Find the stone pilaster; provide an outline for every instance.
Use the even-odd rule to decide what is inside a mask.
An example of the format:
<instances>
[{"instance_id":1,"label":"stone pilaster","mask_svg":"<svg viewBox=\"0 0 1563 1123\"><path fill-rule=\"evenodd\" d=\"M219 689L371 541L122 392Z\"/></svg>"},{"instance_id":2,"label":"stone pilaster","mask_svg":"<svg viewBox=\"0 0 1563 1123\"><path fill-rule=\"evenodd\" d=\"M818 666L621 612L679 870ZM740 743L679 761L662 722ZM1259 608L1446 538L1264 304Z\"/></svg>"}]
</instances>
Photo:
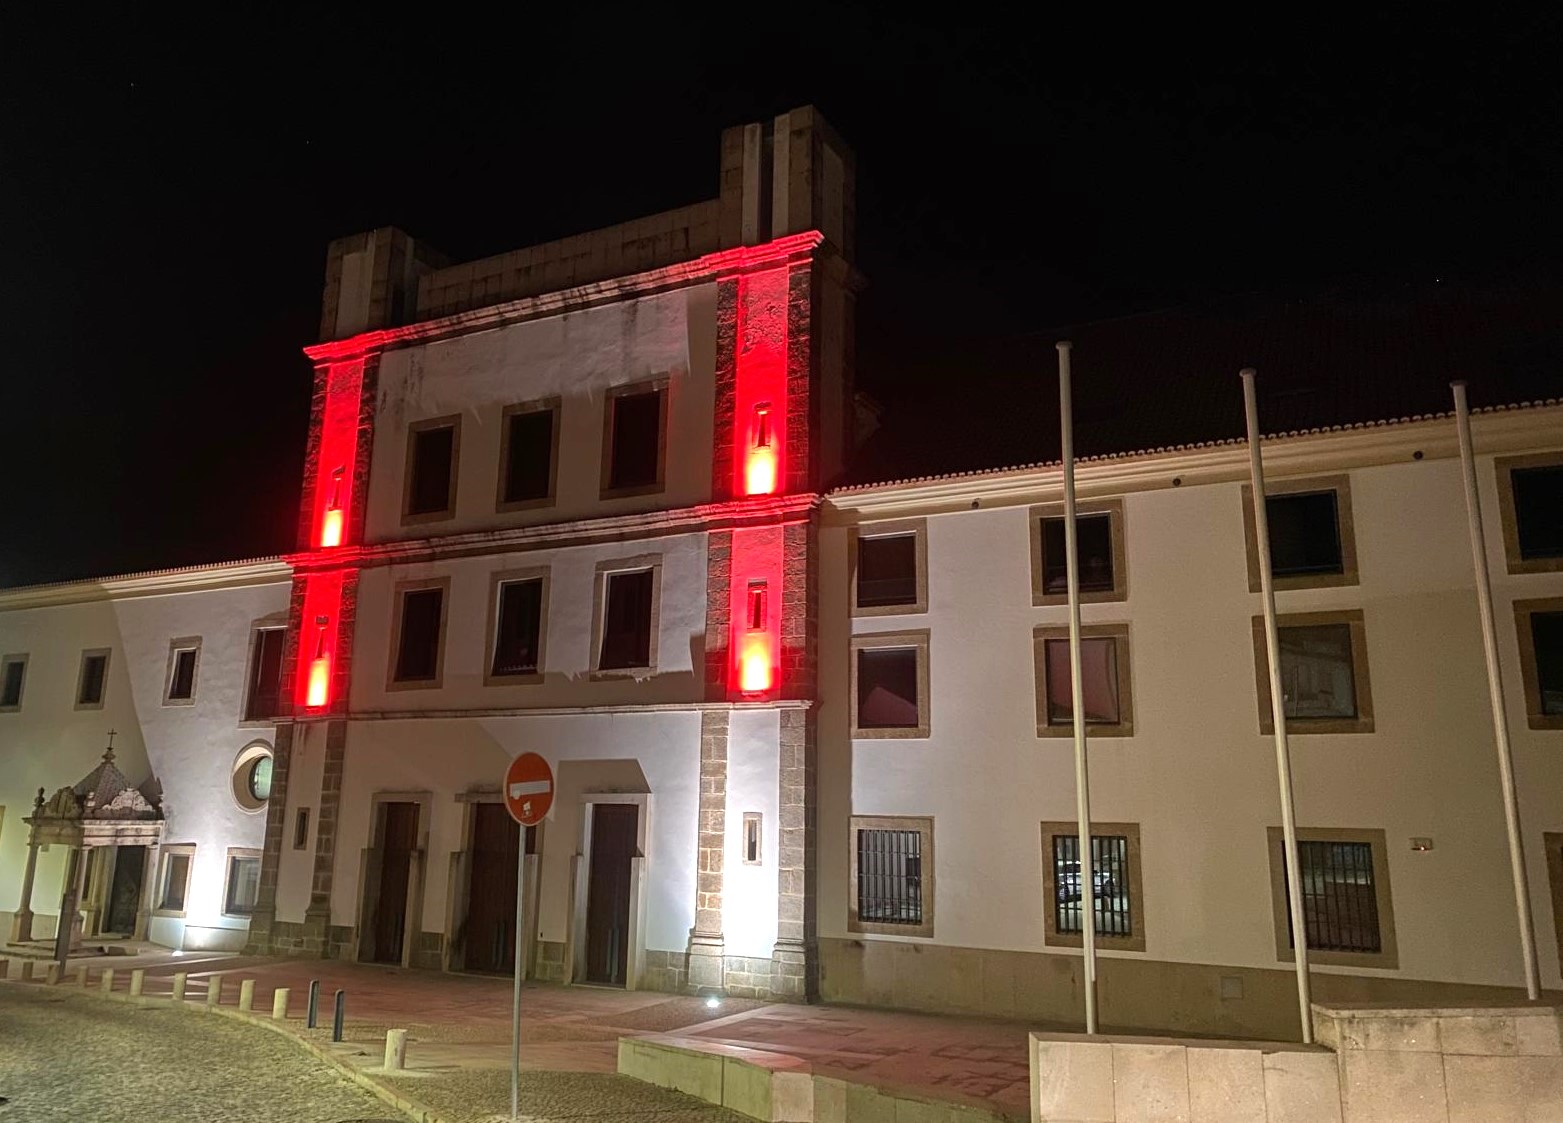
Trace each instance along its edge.
<instances>
[{"instance_id":1,"label":"stone pilaster","mask_svg":"<svg viewBox=\"0 0 1563 1123\"><path fill-rule=\"evenodd\" d=\"M727 711L703 711L701 721L695 922L688 945L687 988L696 993L724 989L725 947L722 927L729 718Z\"/></svg>"},{"instance_id":2,"label":"stone pilaster","mask_svg":"<svg viewBox=\"0 0 1563 1123\"><path fill-rule=\"evenodd\" d=\"M292 761L295 726L287 724L277 727L273 745L272 788L268 799L257 904L251 916L245 954L270 954L272 950L272 937L275 920L275 905L281 855L286 828L287 802Z\"/></svg>"},{"instance_id":3,"label":"stone pilaster","mask_svg":"<svg viewBox=\"0 0 1563 1123\"><path fill-rule=\"evenodd\" d=\"M818 973L816 927L816 805L815 794L816 722L813 708L782 710L780 716L778 859L778 938L773 950L771 990L775 997L811 1001L818 995Z\"/></svg>"},{"instance_id":4,"label":"stone pilaster","mask_svg":"<svg viewBox=\"0 0 1563 1123\"><path fill-rule=\"evenodd\" d=\"M334 720L326 724L326 740L316 829L316 845L313 868L310 902L305 914L305 949L324 955L329 944L330 911L345 755L347 725L346 721Z\"/></svg>"}]
</instances>

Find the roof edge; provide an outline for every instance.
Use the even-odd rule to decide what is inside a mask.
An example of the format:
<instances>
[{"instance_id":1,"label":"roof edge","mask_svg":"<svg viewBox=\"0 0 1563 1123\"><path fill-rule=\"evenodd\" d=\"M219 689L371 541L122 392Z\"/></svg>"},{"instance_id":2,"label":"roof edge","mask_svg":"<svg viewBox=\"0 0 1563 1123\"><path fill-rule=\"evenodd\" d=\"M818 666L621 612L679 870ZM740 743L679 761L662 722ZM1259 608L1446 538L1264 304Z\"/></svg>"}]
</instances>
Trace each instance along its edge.
<instances>
[{"instance_id":1,"label":"roof edge","mask_svg":"<svg viewBox=\"0 0 1563 1123\"><path fill-rule=\"evenodd\" d=\"M234 588L291 580L292 566L279 556L263 557L40 584L0 588L0 611L220 588Z\"/></svg>"}]
</instances>

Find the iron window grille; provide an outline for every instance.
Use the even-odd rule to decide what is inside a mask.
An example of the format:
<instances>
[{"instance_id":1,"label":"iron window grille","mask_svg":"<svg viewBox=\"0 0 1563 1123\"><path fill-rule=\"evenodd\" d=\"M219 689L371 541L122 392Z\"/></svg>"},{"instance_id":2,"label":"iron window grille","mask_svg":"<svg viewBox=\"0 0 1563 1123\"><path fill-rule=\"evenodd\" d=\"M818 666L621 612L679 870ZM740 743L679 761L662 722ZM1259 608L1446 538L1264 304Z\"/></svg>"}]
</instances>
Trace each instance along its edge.
<instances>
[{"instance_id":1,"label":"iron window grille","mask_svg":"<svg viewBox=\"0 0 1563 1123\"><path fill-rule=\"evenodd\" d=\"M903 829L859 829L857 833L857 882L858 916L860 921L914 927L923 925L922 872L922 836L920 831Z\"/></svg>"},{"instance_id":2,"label":"iron window grille","mask_svg":"<svg viewBox=\"0 0 1563 1123\"><path fill-rule=\"evenodd\" d=\"M1115 835L1104 836L1092 835L1092 882L1095 907L1095 931L1098 936L1128 937L1133 935L1127 836ZM1054 835L1052 841L1055 895L1054 905L1056 929L1061 934L1082 934L1085 908L1082 887L1084 880L1080 866L1079 840L1077 835Z\"/></svg>"},{"instance_id":3,"label":"iron window grille","mask_svg":"<svg viewBox=\"0 0 1563 1123\"><path fill-rule=\"evenodd\" d=\"M1310 950L1377 954L1383 950L1371 844L1364 842L1298 841L1305 929ZM1281 868L1284 893L1290 894L1283 843ZM1290 912L1286 909L1288 946L1296 947Z\"/></svg>"}]
</instances>

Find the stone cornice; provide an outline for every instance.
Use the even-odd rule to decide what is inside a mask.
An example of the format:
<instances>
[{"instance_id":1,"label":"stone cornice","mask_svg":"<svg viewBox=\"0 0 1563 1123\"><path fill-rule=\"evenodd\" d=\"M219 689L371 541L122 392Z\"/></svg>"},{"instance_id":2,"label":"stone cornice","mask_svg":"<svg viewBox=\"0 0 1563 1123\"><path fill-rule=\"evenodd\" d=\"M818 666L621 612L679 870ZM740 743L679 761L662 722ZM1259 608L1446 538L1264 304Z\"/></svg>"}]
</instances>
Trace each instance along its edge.
<instances>
[{"instance_id":1,"label":"stone cornice","mask_svg":"<svg viewBox=\"0 0 1563 1123\"><path fill-rule=\"evenodd\" d=\"M344 719L351 722L419 720L458 720L501 717L536 717L604 714L693 713L712 711L777 710L807 710L816 703L808 699L780 699L760 702L702 701L639 704L633 703L565 706L505 707L474 707L419 710L362 710L349 712ZM318 717L279 719L279 724L307 724L314 721L343 720L342 714Z\"/></svg>"},{"instance_id":2,"label":"stone cornice","mask_svg":"<svg viewBox=\"0 0 1563 1123\"><path fill-rule=\"evenodd\" d=\"M220 589L227 589L286 582L291 579L292 567L280 557L147 572L0 590L0 611L4 611Z\"/></svg>"},{"instance_id":3,"label":"stone cornice","mask_svg":"<svg viewBox=\"0 0 1563 1123\"><path fill-rule=\"evenodd\" d=\"M867 520L1056 501L1062 497L1062 468L1057 462L1016 468L840 489L823 496L822 519L829 525L850 525ZM1440 416L1267 437L1262 442L1267 478L1275 479L1400 462L1411 462L1417 453L1429 460L1459 456L1455 424L1449 415ZM1081 460L1076 463L1076 487L1083 499L1161 488L1248 480L1247 442L1236 441ZM1563 447L1563 403L1551 402L1485 410L1472 416L1477 454L1512 453Z\"/></svg>"},{"instance_id":4,"label":"stone cornice","mask_svg":"<svg viewBox=\"0 0 1563 1123\"><path fill-rule=\"evenodd\" d=\"M639 296L643 296L786 263L809 260L824 240L817 230L780 237L763 245L732 247L676 264L607 280L598 281L393 328L380 329L305 347L303 352L318 364L359 358L372 353L431 342Z\"/></svg>"}]
</instances>

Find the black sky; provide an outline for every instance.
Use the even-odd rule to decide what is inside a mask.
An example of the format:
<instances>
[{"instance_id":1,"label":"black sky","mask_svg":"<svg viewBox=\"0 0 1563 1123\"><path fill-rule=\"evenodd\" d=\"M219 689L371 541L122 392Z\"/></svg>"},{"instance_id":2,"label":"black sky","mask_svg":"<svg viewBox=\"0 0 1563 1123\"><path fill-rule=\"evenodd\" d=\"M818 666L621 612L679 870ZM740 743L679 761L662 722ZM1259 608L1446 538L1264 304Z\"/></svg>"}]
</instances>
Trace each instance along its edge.
<instances>
[{"instance_id":1,"label":"black sky","mask_svg":"<svg viewBox=\"0 0 1563 1123\"><path fill-rule=\"evenodd\" d=\"M324 246L334 236L394 223L459 259L483 256L714 196L720 128L814 102L859 152L859 260L872 285L860 303L859 382L890 406L958 366L969 342L1236 292L1301 293L1363 277L1393 283L1502 274L1557 277L1563 256L1563 86L1556 79L1560 24L1555 15L1422 6L1373 11L1177 9L1158 21L1119 5L1070 25L1048 7L1025 23L974 7L922 25L830 8L811 16L798 6L697 8L582 6L542 23L529 5L503 20L486 8L295 15L261 7L207 26L128 14L32 28L10 13L0 89L0 435L0 586L253 555L291 549L310 377L299 348L315 338Z\"/></svg>"}]
</instances>

